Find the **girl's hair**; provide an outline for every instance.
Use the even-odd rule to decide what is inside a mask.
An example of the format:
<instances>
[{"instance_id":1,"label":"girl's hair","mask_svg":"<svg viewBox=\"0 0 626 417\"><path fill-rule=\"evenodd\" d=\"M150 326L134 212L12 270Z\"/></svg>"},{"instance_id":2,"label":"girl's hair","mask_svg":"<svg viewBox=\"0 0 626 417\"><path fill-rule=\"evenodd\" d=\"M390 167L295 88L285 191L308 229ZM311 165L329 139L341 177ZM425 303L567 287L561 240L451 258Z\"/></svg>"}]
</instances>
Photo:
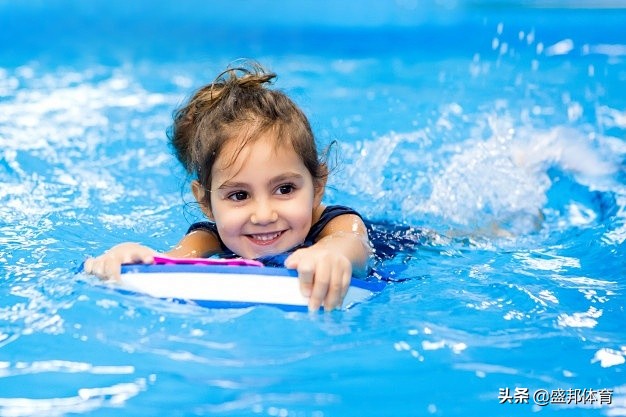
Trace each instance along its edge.
<instances>
[{"instance_id":1,"label":"girl's hair","mask_svg":"<svg viewBox=\"0 0 626 417\"><path fill-rule=\"evenodd\" d=\"M265 133L271 130L276 141L275 146L290 145L299 156L313 178L316 186L327 176L328 170L325 162L320 161L314 137L308 119L293 101L285 93L265 87L277 76L265 71L258 63L253 63L240 67L230 67L220 74L212 83L201 88L195 92L188 102L174 113L174 121L168 136L177 158L191 175L195 175L205 189L211 189L211 169L226 143L231 140L240 140L240 146L235 154L231 156L230 163L234 162L241 150L248 144L252 143ZM211 203L207 193L205 200L206 205Z\"/></svg>"}]
</instances>

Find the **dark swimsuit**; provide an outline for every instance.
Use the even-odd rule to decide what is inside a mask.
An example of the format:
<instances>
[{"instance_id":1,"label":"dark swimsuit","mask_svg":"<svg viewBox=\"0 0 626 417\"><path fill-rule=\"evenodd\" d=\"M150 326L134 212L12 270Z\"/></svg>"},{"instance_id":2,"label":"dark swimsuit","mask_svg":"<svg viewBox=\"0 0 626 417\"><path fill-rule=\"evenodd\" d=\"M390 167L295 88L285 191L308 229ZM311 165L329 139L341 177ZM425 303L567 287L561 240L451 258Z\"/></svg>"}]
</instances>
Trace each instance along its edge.
<instances>
[{"instance_id":1,"label":"dark swimsuit","mask_svg":"<svg viewBox=\"0 0 626 417\"><path fill-rule=\"evenodd\" d=\"M353 214L361 217L359 213L349 207L337 205L326 206L317 223L313 224L303 243L282 254L277 255L265 256L257 259L269 266L283 266L284 261L289 254L297 249L308 247L314 244L322 231L330 221L339 216L346 214ZM225 246L218 233L215 223L206 221L193 223L188 229L187 234L193 231L200 230L207 231L213 233L218 239L223 252L215 255L221 258L230 258L238 256Z\"/></svg>"}]
</instances>

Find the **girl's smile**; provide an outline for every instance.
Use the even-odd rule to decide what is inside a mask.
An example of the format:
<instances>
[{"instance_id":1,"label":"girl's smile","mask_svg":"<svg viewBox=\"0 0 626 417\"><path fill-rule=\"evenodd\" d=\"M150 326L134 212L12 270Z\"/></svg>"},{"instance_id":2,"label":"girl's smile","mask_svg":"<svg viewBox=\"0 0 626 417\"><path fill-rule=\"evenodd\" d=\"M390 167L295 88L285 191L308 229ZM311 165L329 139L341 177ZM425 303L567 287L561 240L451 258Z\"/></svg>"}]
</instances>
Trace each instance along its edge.
<instances>
[{"instance_id":1,"label":"girl's smile","mask_svg":"<svg viewBox=\"0 0 626 417\"><path fill-rule=\"evenodd\" d=\"M241 140L232 140L224 147L212 168L212 179L210 197L211 207L206 209L207 216L215 221L220 236L225 246L238 255L248 258L254 258L286 252L304 241L313 223L319 215L318 211L323 191L323 185L315 187L313 178L300 158L290 145L278 145L273 131L269 130L253 142L248 144L236 154Z\"/></svg>"},{"instance_id":2,"label":"girl's smile","mask_svg":"<svg viewBox=\"0 0 626 417\"><path fill-rule=\"evenodd\" d=\"M276 242L281 235L282 235L284 231L277 232L260 234L252 234L247 236L252 242L254 244L263 246L272 244Z\"/></svg>"}]
</instances>

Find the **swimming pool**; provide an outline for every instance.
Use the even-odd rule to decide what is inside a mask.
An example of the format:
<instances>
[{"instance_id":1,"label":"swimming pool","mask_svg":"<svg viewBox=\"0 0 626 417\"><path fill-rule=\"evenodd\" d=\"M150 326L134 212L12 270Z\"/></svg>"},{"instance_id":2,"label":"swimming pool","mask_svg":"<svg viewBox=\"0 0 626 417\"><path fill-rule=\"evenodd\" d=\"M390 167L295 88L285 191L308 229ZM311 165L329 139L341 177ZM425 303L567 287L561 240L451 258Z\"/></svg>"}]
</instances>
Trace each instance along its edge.
<instances>
[{"instance_id":1,"label":"swimming pool","mask_svg":"<svg viewBox=\"0 0 626 417\"><path fill-rule=\"evenodd\" d=\"M0 4L0 366L0 416L118 415L131 416L422 416L509 415L604 416L626 415L625 257L626 223L626 97L626 10L609 1L589 10L583 2L484 1L372 3L360 8L349 2L251 2L207 7L200 1L133 3L61 1ZM352 205L390 234L414 239L420 245L399 245L399 255L379 266L400 272L378 298L347 311L312 316L264 307L242 310L209 310L119 293L74 272L83 259L123 240L140 241L157 248L168 249L200 214L193 208L183 173L170 154L165 135L172 111L196 86L203 84L230 61L240 57L254 57L280 75L277 83L305 109L322 144L338 139L340 146L326 202Z\"/></svg>"}]
</instances>

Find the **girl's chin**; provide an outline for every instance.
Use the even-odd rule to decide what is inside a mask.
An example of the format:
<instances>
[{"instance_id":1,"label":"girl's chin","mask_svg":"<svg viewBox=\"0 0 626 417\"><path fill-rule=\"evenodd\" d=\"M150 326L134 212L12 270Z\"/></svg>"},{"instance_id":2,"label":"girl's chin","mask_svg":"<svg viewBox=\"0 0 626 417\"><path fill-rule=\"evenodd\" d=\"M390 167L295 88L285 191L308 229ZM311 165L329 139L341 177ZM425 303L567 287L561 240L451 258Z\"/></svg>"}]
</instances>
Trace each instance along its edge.
<instances>
[{"instance_id":1,"label":"girl's chin","mask_svg":"<svg viewBox=\"0 0 626 417\"><path fill-rule=\"evenodd\" d=\"M283 250L279 249L274 250L256 251L252 253L251 254L251 259L261 258L263 257L274 256L282 254L288 251L287 249Z\"/></svg>"}]
</instances>

